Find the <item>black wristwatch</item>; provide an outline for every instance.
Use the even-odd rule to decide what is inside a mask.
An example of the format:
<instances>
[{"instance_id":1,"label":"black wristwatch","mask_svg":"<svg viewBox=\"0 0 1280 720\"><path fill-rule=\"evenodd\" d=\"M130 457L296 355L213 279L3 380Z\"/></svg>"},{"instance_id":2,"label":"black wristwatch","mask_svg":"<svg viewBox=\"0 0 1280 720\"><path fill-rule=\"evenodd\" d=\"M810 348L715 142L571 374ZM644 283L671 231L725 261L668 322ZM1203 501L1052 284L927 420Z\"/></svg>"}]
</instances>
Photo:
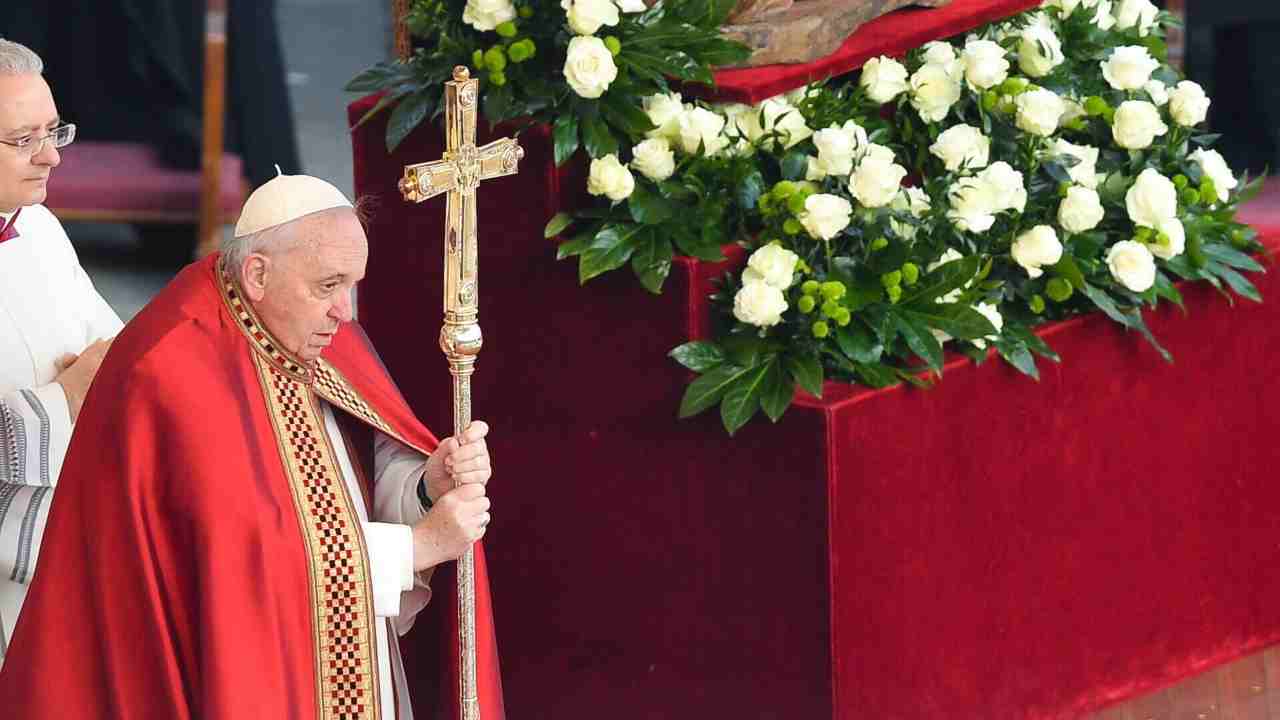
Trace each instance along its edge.
<instances>
[{"instance_id":1,"label":"black wristwatch","mask_svg":"<svg viewBox=\"0 0 1280 720\"><path fill-rule=\"evenodd\" d=\"M421 476L417 485L416 492L417 496L424 511L430 511L433 506L433 504L428 495L425 473Z\"/></svg>"}]
</instances>

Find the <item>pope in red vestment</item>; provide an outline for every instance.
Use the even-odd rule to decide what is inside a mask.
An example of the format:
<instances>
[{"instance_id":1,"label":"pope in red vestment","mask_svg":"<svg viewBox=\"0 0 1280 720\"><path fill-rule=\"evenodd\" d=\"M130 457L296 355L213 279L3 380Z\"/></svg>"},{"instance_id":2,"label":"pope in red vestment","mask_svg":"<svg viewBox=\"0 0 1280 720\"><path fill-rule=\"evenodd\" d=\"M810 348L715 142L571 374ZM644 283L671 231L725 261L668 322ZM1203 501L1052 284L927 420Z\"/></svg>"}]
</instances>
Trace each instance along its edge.
<instances>
[{"instance_id":1,"label":"pope in red vestment","mask_svg":"<svg viewBox=\"0 0 1280 720\"><path fill-rule=\"evenodd\" d=\"M213 256L188 267L119 335L88 395L71 443L29 596L0 675L0 715L8 720L125 719L382 719L411 717L400 691L388 703L375 629L389 618L375 616L368 542L360 518L372 511L369 439L378 433L425 457L437 450L437 439L415 418L357 324L338 322L310 361L267 328L241 282ZM418 718L456 717L461 714L453 583L437 574L433 612L418 621L439 623L441 657L432 669L410 668L408 683L434 706L412 708ZM483 553L476 547L478 699L484 720L504 718ZM326 431L326 418L337 418L344 449ZM361 486L343 484L344 470L353 470ZM424 518L450 504L442 495ZM303 212L295 208L281 211L290 220Z\"/></svg>"}]
</instances>

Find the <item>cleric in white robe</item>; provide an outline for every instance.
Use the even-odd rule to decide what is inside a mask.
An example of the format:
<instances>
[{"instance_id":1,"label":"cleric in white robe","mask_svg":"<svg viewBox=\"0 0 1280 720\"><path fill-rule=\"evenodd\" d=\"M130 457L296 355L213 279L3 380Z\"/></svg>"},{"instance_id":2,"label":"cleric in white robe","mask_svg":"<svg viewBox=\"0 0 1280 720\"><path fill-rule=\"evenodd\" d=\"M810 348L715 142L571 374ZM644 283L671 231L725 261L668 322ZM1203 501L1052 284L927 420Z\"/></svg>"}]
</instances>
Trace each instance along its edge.
<instances>
[{"instance_id":1,"label":"cleric in white robe","mask_svg":"<svg viewBox=\"0 0 1280 720\"><path fill-rule=\"evenodd\" d=\"M43 205L48 179L60 161L59 149L74 139L74 127L61 122L39 58L24 46L0 39L0 664L32 577L51 500L79 406L108 346L105 341L121 330L121 321L91 285L59 221Z\"/></svg>"}]
</instances>

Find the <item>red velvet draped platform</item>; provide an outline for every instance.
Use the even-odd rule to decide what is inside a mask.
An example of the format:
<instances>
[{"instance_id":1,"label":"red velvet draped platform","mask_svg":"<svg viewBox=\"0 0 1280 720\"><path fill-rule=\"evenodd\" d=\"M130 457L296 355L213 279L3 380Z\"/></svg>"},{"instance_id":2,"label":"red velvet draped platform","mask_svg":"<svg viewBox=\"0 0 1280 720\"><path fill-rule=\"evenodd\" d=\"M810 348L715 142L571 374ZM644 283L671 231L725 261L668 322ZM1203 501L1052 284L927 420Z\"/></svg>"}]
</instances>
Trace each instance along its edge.
<instances>
[{"instance_id":1,"label":"red velvet draped platform","mask_svg":"<svg viewBox=\"0 0 1280 720\"><path fill-rule=\"evenodd\" d=\"M677 422L676 411L688 375L664 356L670 348L705 332L705 295L722 266L677 262L663 296L650 296L625 272L578 286L576 264L555 261L555 243L541 238L544 222L582 193L581 168L554 169L548 136L537 129L521 137L526 153L520 175L484 183L479 190L482 351L474 381L474 414L492 423L494 522L487 540L507 707L514 717L589 720L796 719L1006 720L1068 718L1167 683L1280 640L1280 372L1280 272L1256 278L1267 303L1229 302L1207 287L1184 288L1188 309L1152 313L1149 324L1177 359L1167 365L1139 338L1096 316L1044 329L1064 364L1043 363L1036 383L999 362L953 361L937 388L872 391L829 382L821 400L804 396L776 426L759 419L729 440L713 415ZM416 411L431 427L450 427L449 376L437 344L444 202L404 205L394 187L404 164L438 158L443 151L436 129L423 128L387 157L383 117L355 131L356 190L381 199L371 223L368 277L360 289L360 318ZM1280 249L1280 218L1257 215L1271 247ZM368 99L351 106L353 122L370 106ZM432 640L410 636L408 649Z\"/></svg>"}]
</instances>

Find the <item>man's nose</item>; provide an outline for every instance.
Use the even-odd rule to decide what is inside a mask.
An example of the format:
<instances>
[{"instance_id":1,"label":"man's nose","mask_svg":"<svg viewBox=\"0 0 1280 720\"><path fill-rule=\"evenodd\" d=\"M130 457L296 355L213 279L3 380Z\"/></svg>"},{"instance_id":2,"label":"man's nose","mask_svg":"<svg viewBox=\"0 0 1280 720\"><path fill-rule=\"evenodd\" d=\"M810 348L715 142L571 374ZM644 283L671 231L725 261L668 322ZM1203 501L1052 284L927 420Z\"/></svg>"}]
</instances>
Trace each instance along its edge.
<instances>
[{"instance_id":1,"label":"man's nose","mask_svg":"<svg viewBox=\"0 0 1280 720\"><path fill-rule=\"evenodd\" d=\"M33 157L33 163L41 166L56 167L60 164L61 159L59 150L54 147L52 140L45 140L40 150Z\"/></svg>"},{"instance_id":2,"label":"man's nose","mask_svg":"<svg viewBox=\"0 0 1280 720\"><path fill-rule=\"evenodd\" d=\"M331 309L330 315L342 322L348 322L352 320L353 316L353 305L350 291L337 294L339 295Z\"/></svg>"}]
</instances>

